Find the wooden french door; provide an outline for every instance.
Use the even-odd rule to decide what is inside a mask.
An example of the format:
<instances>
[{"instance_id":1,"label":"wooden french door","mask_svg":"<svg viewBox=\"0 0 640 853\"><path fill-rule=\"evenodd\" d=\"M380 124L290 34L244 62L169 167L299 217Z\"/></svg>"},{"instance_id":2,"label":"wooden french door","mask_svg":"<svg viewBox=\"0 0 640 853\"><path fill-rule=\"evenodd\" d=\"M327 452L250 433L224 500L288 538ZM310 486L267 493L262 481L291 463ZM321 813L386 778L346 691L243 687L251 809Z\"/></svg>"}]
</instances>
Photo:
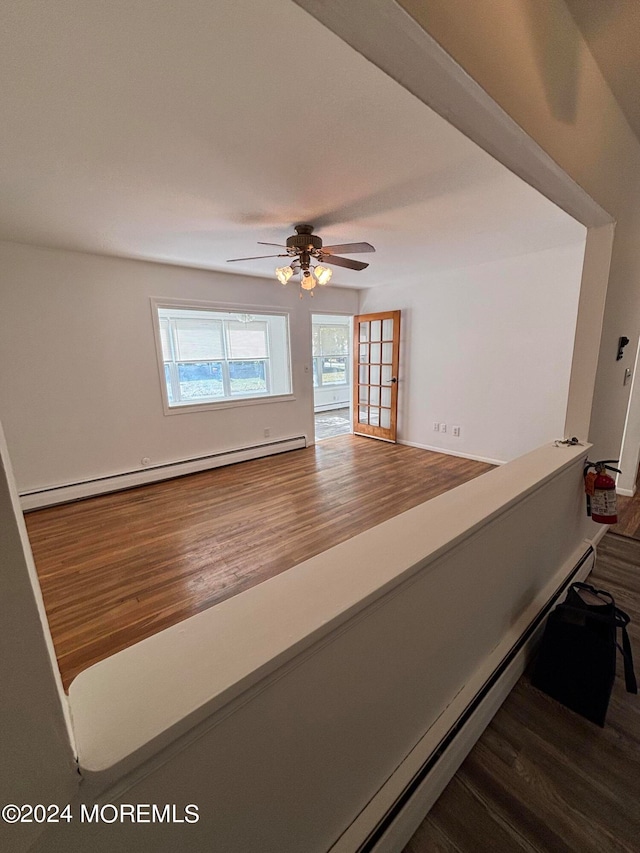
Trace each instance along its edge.
<instances>
[{"instance_id":1,"label":"wooden french door","mask_svg":"<svg viewBox=\"0 0 640 853\"><path fill-rule=\"evenodd\" d=\"M393 442L396 440L399 352L400 334L400 310L356 316L354 320L353 373L353 433Z\"/></svg>"}]
</instances>

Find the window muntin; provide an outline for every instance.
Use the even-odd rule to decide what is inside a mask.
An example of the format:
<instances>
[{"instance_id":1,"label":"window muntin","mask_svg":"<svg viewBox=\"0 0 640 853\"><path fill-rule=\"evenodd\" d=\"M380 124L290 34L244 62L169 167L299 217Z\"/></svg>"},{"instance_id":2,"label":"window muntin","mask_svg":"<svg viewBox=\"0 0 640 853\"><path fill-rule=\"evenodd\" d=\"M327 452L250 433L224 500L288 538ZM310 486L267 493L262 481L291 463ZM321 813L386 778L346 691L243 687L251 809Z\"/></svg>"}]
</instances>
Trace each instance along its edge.
<instances>
[{"instance_id":1,"label":"window muntin","mask_svg":"<svg viewBox=\"0 0 640 853\"><path fill-rule=\"evenodd\" d=\"M315 387L332 387L346 385L349 381L349 348L350 328L346 325L314 323L312 329L313 381Z\"/></svg>"},{"instance_id":2,"label":"window muntin","mask_svg":"<svg viewBox=\"0 0 640 853\"><path fill-rule=\"evenodd\" d=\"M283 314L254 314L208 309L157 307L159 336L168 406L173 407L216 403L234 400L267 398L291 393L288 317Z\"/></svg>"}]
</instances>

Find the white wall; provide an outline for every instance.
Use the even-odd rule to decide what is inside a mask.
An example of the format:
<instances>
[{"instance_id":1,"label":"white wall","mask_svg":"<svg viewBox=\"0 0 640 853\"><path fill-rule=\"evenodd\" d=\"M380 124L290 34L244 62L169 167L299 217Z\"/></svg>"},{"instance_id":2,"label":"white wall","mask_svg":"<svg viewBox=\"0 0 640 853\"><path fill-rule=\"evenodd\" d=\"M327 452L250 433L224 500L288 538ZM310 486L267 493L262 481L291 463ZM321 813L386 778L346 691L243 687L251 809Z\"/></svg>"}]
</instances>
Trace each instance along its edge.
<instances>
[{"instance_id":1,"label":"white wall","mask_svg":"<svg viewBox=\"0 0 640 853\"><path fill-rule=\"evenodd\" d=\"M141 459L148 456L153 466L264 442L264 429L270 429L270 440L306 434L313 443L313 405L311 363L310 299L299 300L296 287L283 288L274 281L6 243L0 244L2 334L0 338L0 407L19 491L23 492L141 469ZM294 401L270 403L214 411L164 415L152 325L150 297L180 298L247 306L272 306L290 312ZM313 307L355 314L358 291L326 287L313 302Z\"/></svg>"},{"instance_id":2,"label":"white wall","mask_svg":"<svg viewBox=\"0 0 640 853\"><path fill-rule=\"evenodd\" d=\"M401 309L401 353L399 377L399 440L492 461L507 461L563 435L584 249L584 243L426 277L422 284L404 288L388 287L362 292L361 312ZM447 423L447 433L433 431L433 422ZM460 438L452 436L452 425L461 426Z\"/></svg>"}]
</instances>

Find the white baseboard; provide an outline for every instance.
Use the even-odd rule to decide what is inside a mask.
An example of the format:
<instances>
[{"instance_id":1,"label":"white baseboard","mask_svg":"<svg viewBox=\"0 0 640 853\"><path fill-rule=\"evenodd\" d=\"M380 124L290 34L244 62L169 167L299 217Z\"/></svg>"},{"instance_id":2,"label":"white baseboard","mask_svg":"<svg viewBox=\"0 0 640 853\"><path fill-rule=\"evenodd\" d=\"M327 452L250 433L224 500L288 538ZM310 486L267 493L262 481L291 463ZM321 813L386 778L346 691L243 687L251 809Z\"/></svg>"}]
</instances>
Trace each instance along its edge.
<instances>
[{"instance_id":1,"label":"white baseboard","mask_svg":"<svg viewBox=\"0 0 640 853\"><path fill-rule=\"evenodd\" d=\"M434 452L440 453L487 463L494 465L501 465L506 464L505 460L499 460L442 448L399 439L396 443Z\"/></svg>"},{"instance_id":2,"label":"white baseboard","mask_svg":"<svg viewBox=\"0 0 640 853\"><path fill-rule=\"evenodd\" d=\"M21 505L23 510L35 509L147 484L209 469L307 447L307 441L305 435L238 449L146 468L136 471L124 472L90 480L50 487L20 494Z\"/></svg>"},{"instance_id":3,"label":"white baseboard","mask_svg":"<svg viewBox=\"0 0 640 853\"><path fill-rule=\"evenodd\" d=\"M350 403L348 399L347 401L341 402L335 401L330 403L319 405L314 407L314 413L317 414L322 412L334 410L339 409L350 408Z\"/></svg>"},{"instance_id":4,"label":"white baseboard","mask_svg":"<svg viewBox=\"0 0 640 853\"><path fill-rule=\"evenodd\" d=\"M616 489L616 493L620 495L630 497L634 497L636 490L636 486L634 485L633 489L626 489L618 487Z\"/></svg>"},{"instance_id":5,"label":"white baseboard","mask_svg":"<svg viewBox=\"0 0 640 853\"><path fill-rule=\"evenodd\" d=\"M585 579L594 566L595 550L586 542L559 571L562 581L511 647L476 686L466 685L433 726L418 743L352 824L331 849L331 853L400 853L454 775L522 674L532 657L543 631L546 615L562 599L570 583Z\"/></svg>"}]
</instances>

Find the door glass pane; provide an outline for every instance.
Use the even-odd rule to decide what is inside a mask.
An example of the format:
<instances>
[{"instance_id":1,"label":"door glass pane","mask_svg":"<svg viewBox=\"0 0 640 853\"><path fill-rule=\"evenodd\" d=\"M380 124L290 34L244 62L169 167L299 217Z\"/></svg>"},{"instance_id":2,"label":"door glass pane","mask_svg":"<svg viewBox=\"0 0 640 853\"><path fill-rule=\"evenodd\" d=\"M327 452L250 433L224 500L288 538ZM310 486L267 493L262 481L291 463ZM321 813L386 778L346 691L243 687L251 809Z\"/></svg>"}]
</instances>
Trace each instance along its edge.
<instances>
[{"instance_id":1,"label":"door glass pane","mask_svg":"<svg viewBox=\"0 0 640 853\"><path fill-rule=\"evenodd\" d=\"M392 364L393 354L393 343L382 343L382 362L388 364Z\"/></svg>"},{"instance_id":2,"label":"door glass pane","mask_svg":"<svg viewBox=\"0 0 640 853\"><path fill-rule=\"evenodd\" d=\"M369 413L369 423L374 426L378 426L380 421L380 408L370 408Z\"/></svg>"},{"instance_id":3,"label":"door glass pane","mask_svg":"<svg viewBox=\"0 0 640 853\"><path fill-rule=\"evenodd\" d=\"M372 386L370 389L370 404L376 406L380 405L380 388L377 386Z\"/></svg>"},{"instance_id":4,"label":"door glass pane","mask_svg":"<svg viewBox=\"0 0 640 853\"><path fill-rule=\"evenodd\" d=\"M380 369L381 369L379 365L372 365L370 368L370 385L380 385Z\"/></svg>"},{"instance_id":5,"label":"door glass pane","mask_svg":"<svg viewBox=\"0 0 640 853\"><path fill-rule=\"evenodd\" d=\"M364 406L360 406L359 409L358 422L364 424L368 424L368 407Z\"/></svg>"},{"instance_id":6,"label":"door glass pane","mask_svg":"<svg viewBox=\"0 0 640 853\"><path fill-rule=\"evenodd\" d=\"M383 406L390 407L391 405L391 387L383 386L381 390L381 403Z\"/></svg>"},{"instance_id":7,"label":"door glass pane","mask_svg":"<svg viewBox=\"0 0 640 853\"><path fill-rule=\"evenodd\" d=\"M367 404L369 402L368 398L369 390L368 386L362 384L359 388L359 403L363 404Z\"/></svg>"},{"instance_id":8,"label":"door glass pane","mask_svg":"<svg viewBox=\"0 0 640 853\"><path fill-rule=\"evenodd\" d=\"M370 349L370 361L373 363L380 363L381 351L381 343L372 343Z\"/></svg>"},{"instance_id":9,"label":"door glass pane","mask_svg":"<svg viewBox=\"0 0 640 853\"><path fill-rule=\"evenodd\" d=\"M359 361L365 363L369 361L369 344L360 344L359 351Z\"/></svg>"},{"instance_id":10,"label":"door glass pane","mask_svg":"<svg viewBox=\"0 0 640 853\"><path fill-rule=\"evenodd\" d=\"M381 329L382 325L380 320L376 320L371 322L371 341L381 341Z\"/></svg>"},{"instance_id":11,"label":"door glass pane","mask_svg":"<svg viewBox=\"0 0 640 853\"><path fill-rule=\"evenodd\" d=\"M390 409L380 409L381 417L381 421L380 426L388 430L390 427Z\"/></svg>"},{"instance_id":12,"label":"door glass pane","mask_svg":"<svg viewBox=\"0 0 640 853\"><path fill-rule=\"evenodd\" d=\"M382 339L386 341L391 341L393 338L393 318L389 318L382 321Z\"/></svg>"},{"instance_id":13,"label":"door glass pane","mask_svg":"<svg viewBox=\"0 0 640 853\"><path fill-rule=\"evenodd\" d=\"M388 365L382 365L382 385L388 385L391 383L392 375L392 367Z\"/></svg>"},{"instance_id":14,"label":"door glass pane","mask_svg":"<svg viewBox=\"0 0 640 853\"><path fill-rule=\"evenodd\" d=\"M360 365L359 370L359 384L368 384L369 380L369 370L368 366L364 365Z\"/></svg>"},{"instance_id":15,"label":"door glass pane","mask_svg":"<svg viewBox=\"0 0 640 853\"><path fill-rule=\"evenodd\" d=\"M370 326L369 322L361 322L359 325L359 339L361 342L365 342L369 341L369 326Z\"/></svg>"}]
</instances>

